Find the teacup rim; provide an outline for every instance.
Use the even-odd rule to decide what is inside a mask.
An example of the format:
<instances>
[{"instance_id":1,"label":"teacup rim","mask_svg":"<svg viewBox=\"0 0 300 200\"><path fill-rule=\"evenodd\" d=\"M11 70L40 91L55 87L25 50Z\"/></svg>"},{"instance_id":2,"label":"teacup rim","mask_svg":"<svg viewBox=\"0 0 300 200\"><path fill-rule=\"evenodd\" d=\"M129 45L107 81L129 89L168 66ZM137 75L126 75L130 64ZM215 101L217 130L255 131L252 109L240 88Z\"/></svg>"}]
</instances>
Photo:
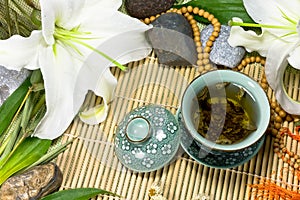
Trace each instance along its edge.
<instances>
[{"instance_id":1,"label":"teacup rim","mask_svg":"<svg viewBox=\"0 0 300 200\"><path fill-rule=\"evenodd\" d=\"M243 149L248 147L259 140L265 133L269 124L270 116L270 107L268 98L266 94L257 81L251 77L246 75L241 72L230 70L225 69L223 70L217 70L211 71L204 73L199 76L195 77L190 83L184 91L180 107L181 107L182 116L184 124L186 128L195 140L199 142L205 146L214 150L225 151L235 151ZM251 81L248 83L252 84L256 91L249 91L256 99L263 103L259 107L261 108L260 113L264 115L262 115L262 121L267 122L263 124L260 123L261 126L255 131L251 135L253 136L247 138L241 142L236 143L228 145L217 144L211 141L206 139L202 136L197 131L192 124L193 123L186 120L188 117L187 112L184 108L184 103L189 100L186 100L187 93L193 90L193 86L197 80L209 77L215 75L220 76L222 81L227 82L232 82L241 85L245 88L245 81ZM243 79L238 80L234 80L231 75L239 77Z\"/></svg>"}]
</instances>

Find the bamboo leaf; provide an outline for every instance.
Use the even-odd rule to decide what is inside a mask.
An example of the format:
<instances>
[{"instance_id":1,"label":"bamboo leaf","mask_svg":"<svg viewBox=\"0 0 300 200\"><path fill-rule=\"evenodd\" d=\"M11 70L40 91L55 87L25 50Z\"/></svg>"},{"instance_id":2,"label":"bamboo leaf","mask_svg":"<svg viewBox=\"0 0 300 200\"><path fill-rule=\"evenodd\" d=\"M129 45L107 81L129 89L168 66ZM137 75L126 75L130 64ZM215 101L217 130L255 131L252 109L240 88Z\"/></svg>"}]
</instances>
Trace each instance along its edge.
<instances>
[{"instance_id":1,"label":"bamboo leaf","mask_svg":"<svg viewBox=\"0 0 300 200\"><path fill-rule=\"evenodd\" d=\"M230 20L234 17L238 17L242 19L245 22L250 23L254 23L254 22L248 14L245 9L243 5L243 1L241 0L193 0L183 5L176 6L174 7L179 7L186 6L190 5L194 7L198 7L203 9L214 15L220 22L222 24L227 25L229 20ZM197 20L203 23L207 23L209 22L202 17L196 16L195 15L196 20Z\"/></svg>"},{"instance_id":2,"label":"bamboo leaf","mask_svg":"<svg viewBox=\"0 0 300 200\"><path fill-rule=\"evenodd\" d=\"M5 163L1 163L0 166L0 185L8 178L12 175L24 168L25 168L35 162L39 159L46 153L50 146L52 142L51 140L45 140L33 137L28 137L22 142Z\"/></svg>"},{"instance_id":3,"label":"bamboo leaf","mask_svg":"<svg viewBox=\"0 0 300 200\"><path fill-rule=\"evenodd\" d=\"M0 108L0 136L3 134L8 127L12 120L16 112L19 108L31 84L30 85L30 80L28 77L22 84L22 85L13 92L2 105Z\"/></svg>"},{"instance_id":4,"label":"bamboo leaf","mask_svg":"<svg viewBox=\"0 0 300 200\"><path fill-rule=\"evenodd\" d=\"M111 192L100 189L94 188L76 188L78 189L63 190L49 195L41 199L44 200L64 200L68 199L73 200L87 200L100 194L102 195L106 194L120 197L120 196L115 194Z\"/></svg>"}]
</instances>

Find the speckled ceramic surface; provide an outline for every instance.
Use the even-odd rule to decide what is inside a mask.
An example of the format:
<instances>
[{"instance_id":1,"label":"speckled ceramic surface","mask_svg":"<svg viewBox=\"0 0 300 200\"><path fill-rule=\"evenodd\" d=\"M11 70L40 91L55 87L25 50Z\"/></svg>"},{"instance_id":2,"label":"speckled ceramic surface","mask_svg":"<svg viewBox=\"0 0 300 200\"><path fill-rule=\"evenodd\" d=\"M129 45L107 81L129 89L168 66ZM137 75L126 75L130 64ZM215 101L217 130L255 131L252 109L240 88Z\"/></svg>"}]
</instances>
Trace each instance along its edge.
<instances>
[{"instance_id":1,"label":"speckled ceramic surface","mask_svg":"<svg viewBox=\"0 0 300 200\"><path fill-rule=\"evenodd\" d=\"M177 152L180 143L179 126L175 116L168 110L163 107L156 105L146 105L148 106L138 107L127 114L121 123L117 127L115 135L115 153L122 164L133 171L142 172L148 172L156 170L164 166L170 162Z\"/></svg>"},{"instance_id":2,"label":"speckled ceramic surface","mask_svg":"<svg viewBox=\"0 0 300 200\"><path fill-rule=\"evenodd\" d=\"M211 167L223 169L229 168L233 168L243 164L248 161L258 153L264 142L265 136L261 138L255 143L250 146L245 148L241 150L230 152L223 152L210 149L203 146L196 142L186 129L182 120L180 109L179 108L176 116L178 120L180 129L182 133L180 138L182 147L188 155L198 162L204 165Z\"/></svg>"}]
</instances>

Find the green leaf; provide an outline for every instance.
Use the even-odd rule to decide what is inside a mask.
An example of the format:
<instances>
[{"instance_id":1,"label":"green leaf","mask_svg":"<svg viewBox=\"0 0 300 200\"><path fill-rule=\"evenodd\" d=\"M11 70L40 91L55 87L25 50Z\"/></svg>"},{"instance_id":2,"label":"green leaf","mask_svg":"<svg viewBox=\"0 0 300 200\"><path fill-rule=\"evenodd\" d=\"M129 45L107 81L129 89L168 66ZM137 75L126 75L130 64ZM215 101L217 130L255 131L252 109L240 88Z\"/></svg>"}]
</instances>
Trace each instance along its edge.
<instances>
[{"instance_id":1,"label":"green leaf","mask_svg":"<svg viewBox=\"0 0 300 200\"><path fill-rule=\"evenodd\" d=\"M243 1L241 0L193 0L184 5L176 6L174 7L179 7L186 6L190 5L194 7L198 7L207 11L212 14L219 20L221 24L227 25L229 21L230 20L234 17L238 17L242 19L245 22L250 23L254 23L254 22L248 14L245 9L243 5ZM205 18L199 16L195 16L195 19L200 22L204 23L208 23L208 21L204 19Z\"/></svg>"},{"instance_id":2,"label":"green leaf","mask_svg":"<svg viewBox=\"0 0 300 200\"><path fill-rule=\"evenodd\" d=\"M8 127L12 120L16 112L19 108L21 104L25 97L28 90L31 85L30 83L30 79L28 77L22 84L22 85L13 92L2 105L0 108L0 136L3 134Z\"/></svg>"},{"instance_id":3,"label":"green leaf","mask_svg":"<svg viewBox=\"0 0 300 200\"><path fill-rule=\"evenodd\" d=\"M106 194L120 197L120 196L115 194L111 192L100 189L94 188L79 188L75 189L72 189L59 191L55 193L49 195L41 199L44 200L67 200L65 199L72 200L87 200L100 194L102 195Z\"/></svg>"},{"instance_id":4,"label":"green leaf","mask_svg":"<svg viewBox=\"0 0 300 200\"><path fill-rule=\"evenodd\" d=\"M25 168L35 162L43 156L48 150L52 142L51 140L46 140L33 137L28 137L23 141L8 159L5 163L0 163L0 185L7 179L12 175L24 168Z\"/></svg>"}]
</instances>

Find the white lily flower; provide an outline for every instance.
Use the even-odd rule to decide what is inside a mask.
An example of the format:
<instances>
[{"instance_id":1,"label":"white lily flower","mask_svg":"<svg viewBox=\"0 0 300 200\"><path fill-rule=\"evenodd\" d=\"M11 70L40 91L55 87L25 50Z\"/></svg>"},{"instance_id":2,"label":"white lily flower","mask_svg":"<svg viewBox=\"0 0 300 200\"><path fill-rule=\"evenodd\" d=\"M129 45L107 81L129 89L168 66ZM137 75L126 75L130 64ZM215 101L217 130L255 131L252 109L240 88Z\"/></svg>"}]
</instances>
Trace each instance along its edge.
<instances>
[{"instance_id":1,"label":"white lily flower","mask_svg":"<svg viewBox=\"0 0 300 200\"><path fill-rule=\"evenodd\" d=\"M300 0L294 0L282 1L278 0L243 0L243 2L247 12L257 24L243 23L241 19L235 18L230 23L232 26L230 36L228 41L231 46L244 46L249 52L256 51L266 58L266 62L265 71L268 82L275 93L276 98L283 109L289 113L299 115L300 113L300 102L294 100L287 95L283 82L283 78L285 70L288 64L297 69L300 69L300 29L299 25L300 15ZM252 31L245 31L239 26L258 27L262 28L262 33L259 35Z\"/></svg>"},{"instance_id":2,"label":"white lily flower","mask_svg":"<svg viewBox=\"0 0 300 200\"><path fill-rule=\"evenodd\" d=\"M117 81L108 68L112 65L122 66L116 62L124 64L132 61L139 60L147 56L150 52L151 48L144 36L144 32L150 28L138 20L121 13L117 10L121 6L122 0L40 0L42 25L42 29L33 31L30 36L26 38L18 35L13 36L9 39L0 41L0 64L10 69L18 70L25 68L33 70L40 68L44 81L46 96L46 102L47 110L45 116L35 130L34 135L40 138L53 139L61 135L67 128L78 113L88 91L91 90L97 95L103 98L103 105L96 107L101 110L91 115L91 111L82 114L82 119L93 124L103 121L106 117L108 108L107 104L112 100Z\"/></svg>"}]
</instances>

